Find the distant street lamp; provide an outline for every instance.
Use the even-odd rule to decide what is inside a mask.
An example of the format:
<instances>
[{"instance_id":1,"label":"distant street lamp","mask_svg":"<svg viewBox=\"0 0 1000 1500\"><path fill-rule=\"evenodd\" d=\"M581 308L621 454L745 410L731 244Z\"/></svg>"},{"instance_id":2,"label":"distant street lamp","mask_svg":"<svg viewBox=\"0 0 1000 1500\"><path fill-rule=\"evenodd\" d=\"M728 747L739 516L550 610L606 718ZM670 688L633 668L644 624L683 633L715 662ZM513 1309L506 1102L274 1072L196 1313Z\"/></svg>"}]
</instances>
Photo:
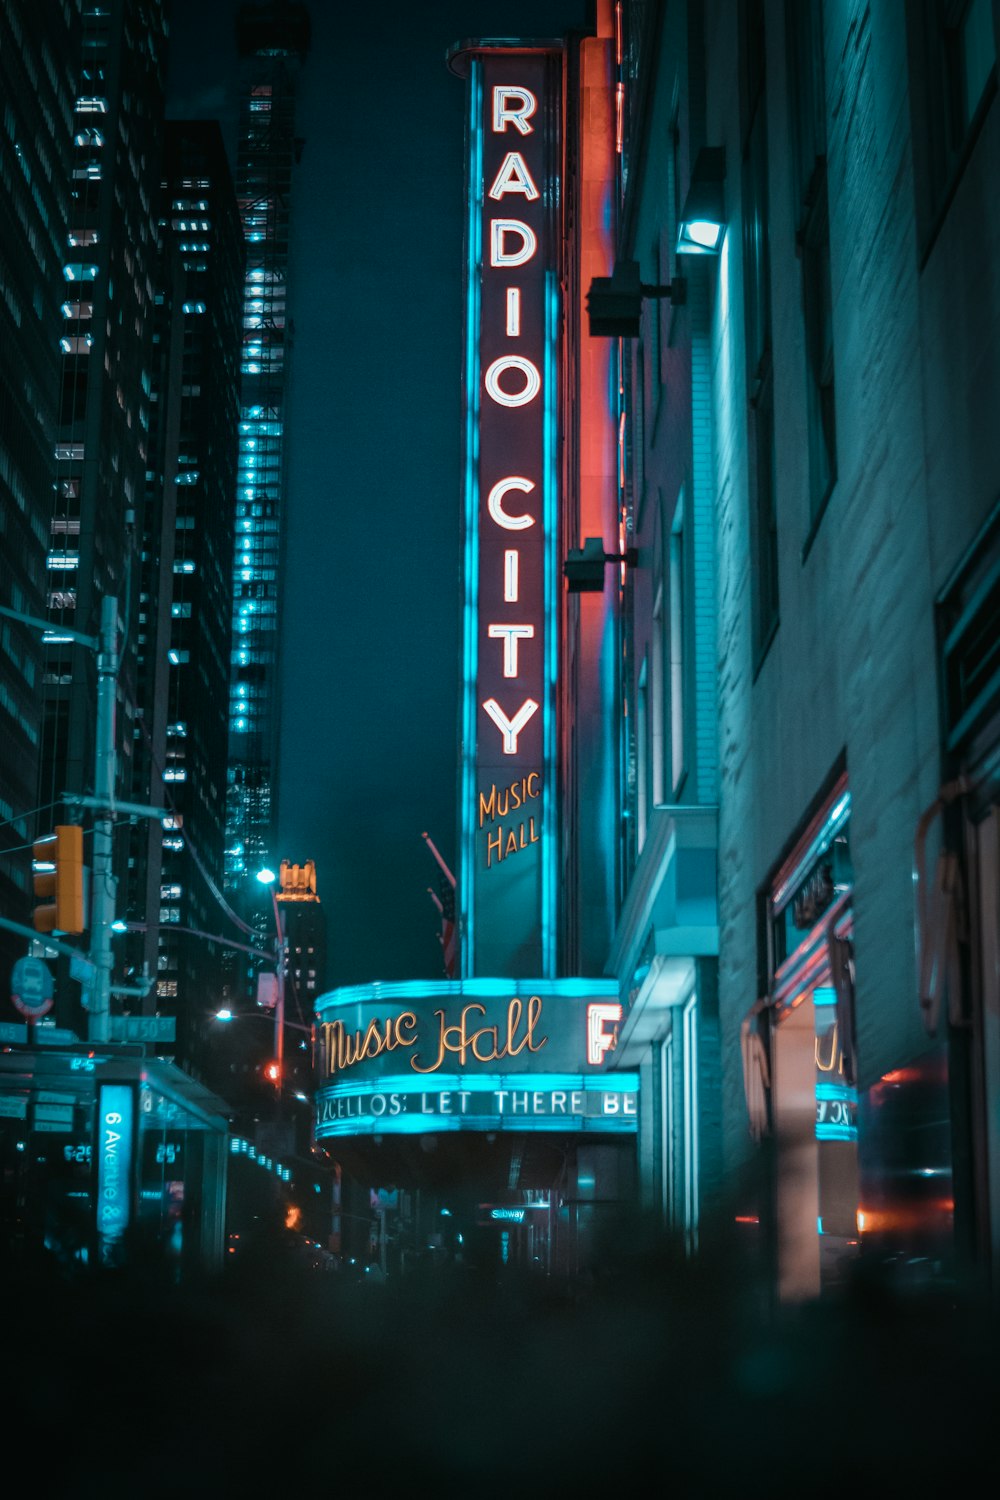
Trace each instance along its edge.
<instances>
[{"instance_id":1,"label":"distant street lamp","mask_svg":"<svg viewBox=\"0 0 1000 1500\"><path fill-rule=\"evenodd\" d=\"M269 1019L260 1012L251 1010L237 1014L228 1007L224 1007L211 1013L210 1019L226 1023L255 1019ZM285 1029L294 1029L311 1036L313 1031L310 1026L285 1019Z\"/></svg>"}]
</instances>

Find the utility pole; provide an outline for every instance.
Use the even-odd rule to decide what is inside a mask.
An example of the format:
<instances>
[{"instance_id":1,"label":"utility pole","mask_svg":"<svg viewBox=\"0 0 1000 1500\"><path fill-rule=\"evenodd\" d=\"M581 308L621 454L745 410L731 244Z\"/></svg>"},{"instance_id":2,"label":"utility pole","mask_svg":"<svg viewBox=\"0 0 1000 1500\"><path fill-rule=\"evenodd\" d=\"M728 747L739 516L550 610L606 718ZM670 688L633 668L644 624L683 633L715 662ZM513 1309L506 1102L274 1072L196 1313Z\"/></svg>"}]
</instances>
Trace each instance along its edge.
<instances>
[{"instance_id":1,"label":"utility pole","mask_svg":"<svg viewBox=\"0 0 1000 1500\"><path fill-rule=\"evenodd\" d=\"M276 929L276 991L274 1053L277 1070L276 1089L276 1118L280 1119L282 1115L285 1015L285 931L275 886L276 876L272 870L264 868L257 873L257 881L269 887Z\"/></svg>"},{"instance_id":2,"label":"utility pole","mask_svg":"<svg viewBox=\"0 0 1000 1500\"><path fill-rule=\"evenodd\" d=\"M279 1120L282 1115L282 1099L284 1080L285 989L285 947L284 930L280 908L273 885L271 891L277 930L276 944L277 958L276 970L277 976L275 1016L275 1057L278 1069L276 1113Z\"/></svg>"},{"instance_id":3,"label":"utility pole","mask_svg":"<svg viewBox=\"0 0 1000 1500\"><path fill-rule=\"evenodd\" d=\"M118 600L111 596L102 596L100 630L98 637L58 626L59 639L70 639L96 652L98 681L95 745L94 797L64 792L61 799L69 806L92 809L95 814L91 868L91 898L89 919L91 938L90 961L94 969L93 989L89 1009L88 1040L103 1043L110 1041L110 993L146 996L149 986L138 987L112 986L113 957L111 943L117 891L112 862L114 817L116 810L128 815L161 818L166 809L115 801L116 766L115 733L116 686L119 663L117 643L118 621ZM50 622L0 605L0 614L41 630L43 640L57 630ZM35 936L27 929L4 920L3 926ZM60 951L75 952L64 945L54 944Z\"/></svg>"},{"instance_id":4,"label":"utility pole","mask_svg":"<svg viewBox=\"0 0 1000 1500\"><path fill-rule=\"evenodd\" d=\"M115 696L118 667L117 638L118 611L116 599L106 596L102 600L100 633L97 657L97 713L94 793L97 804L94 823L91 892L91 956L95 971L88 1030L88 1039L102 1043L110 1039L110 1000L112 967L111 924L115 917L117 882L112 869L113 821L116 764L115 741Z\"/></svg>"}]
</instances>

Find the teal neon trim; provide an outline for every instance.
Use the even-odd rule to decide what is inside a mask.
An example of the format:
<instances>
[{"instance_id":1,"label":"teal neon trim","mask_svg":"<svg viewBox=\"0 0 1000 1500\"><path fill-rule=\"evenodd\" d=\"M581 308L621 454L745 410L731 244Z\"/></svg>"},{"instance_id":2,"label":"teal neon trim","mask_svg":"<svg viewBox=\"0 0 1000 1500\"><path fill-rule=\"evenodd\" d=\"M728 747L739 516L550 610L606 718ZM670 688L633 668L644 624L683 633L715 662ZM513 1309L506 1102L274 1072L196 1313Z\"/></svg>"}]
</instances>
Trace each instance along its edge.
<instances>
[{"instance_id":1,"label":"teal neon trim","mask_svg":"<svg viewBox=\"0 0 1000 1500\"><path fill-rule=\"evenodd\" d=\"M844 1084L826 1083L816 1083L815 1095L818 1100L831 1100L851 1102L857 1102L857 1092L855 1088Z\"/></svg>"},{"instance_id":2,"label":"teal neon trim","mask_svg":"<svg viewBox=\"0 0 1000 1500\"><path fill-rule=\"evenodd\" d=\"M559 575L557 537L559 507L557 459L558 443L558 377L557 344L560 306L558 281L554 271L545 272L544 405L543 422L543 518L545 542L544 585L544 616L546 624L545 663L545 714L543 726L544 772L542 818L546 836L542 857L541 902L542 967L547 976L557 973L556 939L557 927L557 866L558 838L555 823L556 804L555 793L557 744L558 620L556 582Z\"/></svg>"},{"instance_id":3,"label":"teal neon trim","mask_svg":"<svg viewBox=\"0 0 1000 1500\"><path fill-rule=\"evenodd\" d=\"M857 1126L832 1125L823 1123L816 1125L815 1134L817 1141L841 1141L856 1142L858 1138Z\"/></svg>"},{"instance_id":4,"label":"teal neon trim","mask_svg":"<svg viewBox=\"0 0 1000 1500\"><path fill-rule=\"evenodd\" d=\"M634 1116L627 1119L617 1116L586 1118L581 1116L557 1117L517 1117L495 1114L466 1117L402 1114L395 1116L359 1116L315 1126L317 1138L368 1135L396 1135L435 1134L458 1131L523 1133L527 1132L621 1134L637 1134L637 1120Z\"/></svg>"},{"instance_id":5,"label":"teal neon trim","mask_svg":"<svg viewBox=\"0 0 1000 1500\"><path fill-rule=\"evenodd\" d=\"M437 1093L465 1091L470 1093L554 1091L619 1094L638 1093L640 1076L636 1073L572 1075L557 1073L520 1073L512 1075L464 1074L423 1074L409 1073L386 1076L376 1081L337 1083L317 1091L316 1099L370 1096L374 1094L399 1093Z\"/></svg>"},{"instance_id":6,"label":"teal neon trim","mask_svg":"<svg viewBox=\"0 0 1000 1500\"><path fill-rule=\"evenodd\" d=\"M449 981L416 980L372 983L338 988L318 997L315 1003L316 1015L343 1006L425 999L448 1000L508 997L536 994L542 998L567 998L619 999L618 983L615 979L570 977L560 978L537 978L489 977Z\"/></svg>"},{"instance_id":7,"label":"teal neon trim","mask_svg":"<svg viewBox=\"0 0 1000 1500\"><path fill-rule=\"evenodd\" d=\"M470 66L468 135L469 152L466 296L466 431L464 512L465 516L463 642L462 734L462 857L458 874L460 897L460 972L468 973L473 965L475 922L474 897L475 858L473 809L475 801L475 776L477 745L477 707L476 696L478 665L477 626L478 621L479 497L479 470L480 368L479 333L481 309L483 169L482 103L483 87L481 61L473 60Z\"/></svg>"},{"instance_id":8,"label":"teal neon trim","mask_svg":"<svg viewBox=\"0 0 1000 1500\"><path fill-rule=\"evenodd\" d=\"M814 839L796 866L786 878L780 890L772 895L772 911L776 915L783 911L807 870L830 845L837 834L849 822L852 804L850 791L845 791L830 811Z\"/></svg>"}]
</instances>

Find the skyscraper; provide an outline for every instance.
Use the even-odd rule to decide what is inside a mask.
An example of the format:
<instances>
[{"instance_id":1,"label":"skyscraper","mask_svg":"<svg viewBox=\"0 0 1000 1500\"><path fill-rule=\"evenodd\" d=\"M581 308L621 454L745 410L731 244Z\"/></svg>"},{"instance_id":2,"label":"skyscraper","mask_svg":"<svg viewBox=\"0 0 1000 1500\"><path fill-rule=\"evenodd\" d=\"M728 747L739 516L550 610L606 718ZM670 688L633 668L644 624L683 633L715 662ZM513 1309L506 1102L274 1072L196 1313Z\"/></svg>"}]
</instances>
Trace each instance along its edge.
<instances>
[{"instance_id":1,"label":"skyscraper","mask_svg":"<svg viewBox=\"0 0 1000 1500\"><path fill-rule=\"evenodd\" d=\"M295 107L298 73L310 46L310 17L302 4L241 5L236 22L241 67L237 159L237 193L246 249L240 401L239 464L236 492L228 783L226 825L226 887L235 895L246 891L245 880L270 860L275 816L278 696L279 590L283 527L286 391L291 335L286 303L292 173L301 145L295 134Z\"/></svg>"},{"instance_id":2,"label":"skyscraper","mask_svg":"<svg viewBox=\"0 0 1000 1500\"><path fill-rule=\"evenodd\" d=\"M0 78L5 126L0 137L0 339L5 356L0 364L0 549L4 558L0 606L39 618L45 606L50 497L60 378L60 285L68 230L71 139L79 18L73 10L5 7L0 14ZM5 748L0 764L0 908L10 919L26 921L30 880L23 850L35 831L30 815L36 804L36 780L41 728L40 691L42 648L38 632L5 616L0 619L0 736ZM4 971L23 950L23 940L0 931L0 954ZM73 586L53 577L50 587L53 593Z\"/></svg>"},{"instance_id":3,"label":"skyscraper","mask_svg":"<svg viewBox=\"0 0 1000 1500\"><path fill-rule=\"evenodd\" d=\"M235 479L242 245L232 177L218 123L173 121L167 123L159 212L160 252L155 299L152 456L146 472L139 627L140 714L135 754L137 784L149 804L169 809L164 821L147 820L136 830L130 872L130 916L143 918L141 960L146 973L157 977L148 1005L178 1015L179 1053L190 1063L198 1030L190 1005L195 995L206 1005L221 982L217 947L177 929L218 932L224 841L223 796L227 738L226 703L231 596L232 492Z\"/></svg>"},{"instance_id":4,"label":"skyscraper","mask_svg":"<svg viewBox=\"0 0 1000 1500\"><path fill-rule=\"evenodd\" d=\"M127 796L132 787L136 716L141 527L138 523L150 454L154 281L157 243L155 185L158 180L162 135L166 28L161 0L118 0L115 4L87 8L83 16L82 57L75 107L68 244L61 268L63 286L62 383L48 549L48 618L43 677L44 709L39 804L53 806L55 822L63 792L86 795L94 788L97 655L68 632L97 636L103 598L117 600L119 668L116 685L115 744L118 790ZM119 868L124 848L115 848L115 869Z\"/></svg>"}]
</instances>

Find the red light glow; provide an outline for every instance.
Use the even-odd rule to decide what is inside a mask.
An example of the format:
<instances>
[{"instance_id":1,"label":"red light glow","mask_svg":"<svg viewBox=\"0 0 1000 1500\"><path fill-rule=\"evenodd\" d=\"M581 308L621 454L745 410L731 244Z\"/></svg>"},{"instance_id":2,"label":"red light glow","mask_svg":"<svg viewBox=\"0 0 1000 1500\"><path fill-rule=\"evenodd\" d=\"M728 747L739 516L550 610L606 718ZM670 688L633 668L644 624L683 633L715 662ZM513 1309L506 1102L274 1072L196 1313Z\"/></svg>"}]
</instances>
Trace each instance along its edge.
<instances>
[{"instance_id":1,"label":"red light glow","mask_svg":"<svg viewBox=\"0 0 1000 1500\"><path fill-rule=\"evenodd\" d=\"M891 1232L896 1233L916 1231L929 1228L942 1220L950 1220L954 1213L954 1199L943 1198L920 1203L904 1204L882 1210L870 1210L858 1209L856 1217L859 1235Z\"/></svg>"},{"instance_id":2,"label":"red light glow","mask_svg":"<svg viewBox=\"0 0 1000 1500\"><path fill-rule=\"evenodd\" d=\"M894 1085L918 1082L921 1076L917 1070L912 1068L899 1068L891 1071L882 1076L878 1083Z\"/></svg>"}]
</instances>

